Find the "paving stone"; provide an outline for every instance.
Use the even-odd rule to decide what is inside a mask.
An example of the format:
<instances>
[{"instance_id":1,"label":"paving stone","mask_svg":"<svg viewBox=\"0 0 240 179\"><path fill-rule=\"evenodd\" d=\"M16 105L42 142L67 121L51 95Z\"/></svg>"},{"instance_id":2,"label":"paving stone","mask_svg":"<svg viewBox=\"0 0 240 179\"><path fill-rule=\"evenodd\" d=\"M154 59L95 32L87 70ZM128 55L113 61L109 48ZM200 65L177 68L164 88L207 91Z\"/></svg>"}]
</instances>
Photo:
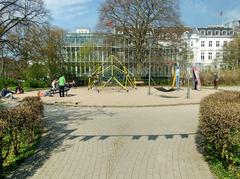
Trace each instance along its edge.
<instances>
[{"instance_id":1,"label":"paving stone","mask_svg":"<svg viewBox=\"0 0 240 179\"><path fill-rule=\"evenodd\" d=\"M130 179L140 178L159 179L192 179L196 178L213 179L207 164L203 159L202 155L197 151L195 140L198 123L198 105L192 106L188 106L133 108L98 108L64 107L48 106L45 110L45 123L47 132L42 139L40 146L42 153L27 160L11 178L29 178L33 179L44 178L49 178L56 179L60 178L119 179L123 178Z\"/></svg>"}]
</instances>

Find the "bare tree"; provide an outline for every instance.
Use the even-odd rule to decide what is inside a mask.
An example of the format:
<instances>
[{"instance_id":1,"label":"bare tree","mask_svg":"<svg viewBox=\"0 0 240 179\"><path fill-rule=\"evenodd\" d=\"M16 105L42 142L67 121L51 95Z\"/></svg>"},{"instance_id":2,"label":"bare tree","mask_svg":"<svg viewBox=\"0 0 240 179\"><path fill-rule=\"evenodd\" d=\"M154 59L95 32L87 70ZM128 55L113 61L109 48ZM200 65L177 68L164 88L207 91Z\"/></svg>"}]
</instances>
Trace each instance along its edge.
<instances>
[{"instance_id":1,"label":"bare tree","mask_svg":"<svg viewBox=\"0 0 240 179\"><path fill-rule=\"evenodd\" d=\"M7 71L3 68L7 67L8 62L7 64L6 59L24 60L19 57L23 55L21 49L23 49L22 45L24 45L23 43L26 39L29 27L32 28L32 26L39 27L46 23L49 17L46 9L42 0L1 0L0 3L0 56L1 60L0 69L0 76L2 76L4 71Z\"/></svg>"},{"instance_id":2,"label":"bare tree","mask_svg":"<svg viewBox=\"0 0 240 179\"><path fill-rule=\"evenodd\" d=\"M116 28L120 28L127 37L131 40L135 47L135 57L137 64L143 62L144 58L144 47L148 42L149 44L147 36L148 32L154 34L153 30L162 27L180 26L179 13L179 6L177 0L106 0L102 5L100 11L100 21L98 27L105 28L109 26ZM151 42L153 44L153 38Z\"/></svg>"},{"instance_id":3,"label":"bare tree","mask_svg":"<svg viewBox=\"0 0 240 179\"><path fill-rule=\"evenodd\" d=\"M46 9L42 0L1 0L0 3L0 43L8 43L10 39L7 39L7 33L11 31L11 30L19 25L26 26L30 25L31 24L37 24L42 23L46 16L47 16L48 12Z\"/></svg>"}]
</instances>

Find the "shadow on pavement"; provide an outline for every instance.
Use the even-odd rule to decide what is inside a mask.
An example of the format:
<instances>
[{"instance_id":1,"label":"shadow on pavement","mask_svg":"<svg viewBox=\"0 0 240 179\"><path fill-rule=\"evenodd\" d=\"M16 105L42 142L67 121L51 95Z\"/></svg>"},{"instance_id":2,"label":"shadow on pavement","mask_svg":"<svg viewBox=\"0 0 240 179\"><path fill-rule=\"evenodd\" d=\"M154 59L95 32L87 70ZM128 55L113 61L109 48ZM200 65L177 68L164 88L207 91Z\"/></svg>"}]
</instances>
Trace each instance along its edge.
<instances>
[{"instance_id":1,"label":"shadow on pavement","mask_svg":"<svg viewBox=\"0 0 240 179\"><path fill-rule=\"evenodd\" d=\"M165 134L149 135L126 135L128 134L124 135L74 135L69 137L69 139L74 139L79 138L80 140L80 142L85 142L90 140L94 138L98 138L98 140L105 140L114 137L131 137L132 140L139 140L144 137L147 137L148 140L155 140L159 137L165 137L165 139L172 139L176 136L180 136L183 139L187 138L191 135L196 135L196 133L185 133L181 134Z\"/></svg>"},{"instance_id":2,"label":"shadow on pavement","mask_svg":"<svg viewBox=\"0 0 240 179\"><path fill-rule=\"evenodd\" d=\"M160 97L167 98L181 98L178 96L171 96L163 95L159 95Z\"/></svg>"},{"instance_id":3,"label":"shadow on pavement","mask_svg":"<svg viewBox=\"0 0 240 179\"><path fill-rule=\"evenodd\" d=\"M203 137L200 132L199 130L198 130L195 137L195 141L197 150L200 154L204 154L204 142Z\"/></svg>"},{"instance_id":4,"label":"shadow on pavement","mask_svg":"<svg viewBox=\"0 0 240 179\"><path fill-rule=\"evenodd\" d=\"M101 109L93 110L80 110L76 112L76 109L69 110L67 111L63 109L65 108L53 106L45 106L45 115L44 119L45 127L44 133L41 139L41 141L34 155L25 161L19 168L19 169L5 178L27 178L32 176L36 173L39 168L43 166L45 162L54 152L58 152L60 150L67 150L65 149L72 146L64 145L64 149L62 147L64 140L69 139L71 140L75 138L72 134L78 128L72 129L67 129L67 125L71 124L73 122L80 126L84 121L89 120L93 120L93 116L97 116L102 114L110 116L115 115L112 113L107 113ZM86 138L88 141L91 137L90 135L90 138Z\"/></svg>"}]
</instances>

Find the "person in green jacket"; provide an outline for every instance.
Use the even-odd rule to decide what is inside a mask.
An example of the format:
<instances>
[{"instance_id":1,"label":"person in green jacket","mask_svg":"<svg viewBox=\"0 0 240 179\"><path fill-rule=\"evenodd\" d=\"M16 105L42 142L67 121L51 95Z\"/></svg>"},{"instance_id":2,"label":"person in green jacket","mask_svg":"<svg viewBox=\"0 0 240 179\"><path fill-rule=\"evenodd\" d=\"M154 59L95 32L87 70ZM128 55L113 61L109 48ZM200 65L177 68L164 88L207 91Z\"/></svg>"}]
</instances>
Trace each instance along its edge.
<instances>
[{"instance_id":1,"label":"person in green jacket","mask_svg":"<svg viewBox=\"0 0 240 179\"><path fill-rule=\"evenodd\" d=\"M64 89L66 81L64 76L61 76L58 81L59 83L59 93L60 97L64 97Z\"/></svg>"}]
</instances>

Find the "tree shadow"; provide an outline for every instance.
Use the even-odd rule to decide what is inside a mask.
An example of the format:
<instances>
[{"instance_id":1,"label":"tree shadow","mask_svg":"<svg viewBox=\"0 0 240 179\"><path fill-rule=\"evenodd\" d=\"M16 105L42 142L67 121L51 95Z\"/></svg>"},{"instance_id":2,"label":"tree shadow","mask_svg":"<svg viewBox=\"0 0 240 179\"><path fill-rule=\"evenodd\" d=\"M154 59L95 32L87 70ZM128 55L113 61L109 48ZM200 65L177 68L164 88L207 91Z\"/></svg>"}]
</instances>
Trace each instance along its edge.
<instances>
[{"instance_id":1,"label":"tree shadow","mask_svg":"<svg viewBox=\"0 0 240 179\"><path fill-rule=\"evenodd\" d=\"M46 110L45 111L45 116L43 119L45 128L40 142L33 156L25 160L19 167L19 168L8 176L5 178L27 178L32 176L36 173L38 169L44 165L45 161L49 159L51 155L55 152L63 151L72 146L63 145L64 140L72 140L76 137L72 134L78 129L68 129L67 126L70 123L74 121L80 125L87 120L93 120L93 117L102 114L110 116L114 115L114 113L107 113L101 109L93 110L85 110L72 114L73 110L68 111L64 110L64 107L49 106L45 106ZM88 137L84 140L89 140L92 136Z\"/></svg>"}]
</instances>

